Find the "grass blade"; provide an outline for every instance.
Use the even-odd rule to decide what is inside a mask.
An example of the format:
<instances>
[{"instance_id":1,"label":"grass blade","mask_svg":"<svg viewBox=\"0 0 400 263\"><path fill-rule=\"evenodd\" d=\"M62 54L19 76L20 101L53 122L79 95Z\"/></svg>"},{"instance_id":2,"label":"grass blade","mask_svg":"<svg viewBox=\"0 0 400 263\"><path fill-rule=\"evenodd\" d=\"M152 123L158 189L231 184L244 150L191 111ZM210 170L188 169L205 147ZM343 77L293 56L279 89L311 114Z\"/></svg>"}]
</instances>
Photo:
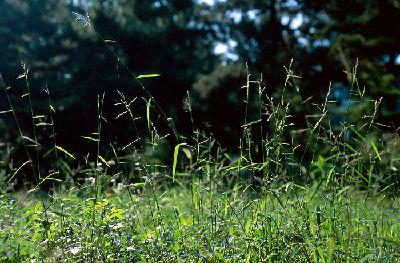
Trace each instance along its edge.
<instances>
[{"instance_id":1,"label":"grass blade","mask_svg":"<svg viewBox=\"0 0 400 263\"><path fill-rule=\"evenodd\" d=\"M152 78L162 76L159 74L145 74L137 76L137 79L148 78Z\"/></svg>"},{"instance_id":2,"label":"grass blade","mask_svg":"<svg viewBox=\"0 0 400 263\"><path fill-rule=\"evenodd\" d=\"M371 145L375 153L379 160L380 161L382 161L380 154L374 142L374 141L371 140Z\"/></svg>"},{"instance_id":3,"label":"grass blade","mask_svg":"<svg viewBox=\"0 0 400 263\"><path fill-rule=\"evenodd\" d=\"M150 124L151 124L150 119L150 110L152 98L151 97L147 103L146 112L147 122L149 133L150 131L150 127L151 129Z\"/></svg>"},{"instance_id":4,"label":"grass blade","mask_svg":"<svg viewBox=\"0 0 400 263\"><path fill-rule=\"evenodd\" d=\"M186 145L186 143L180 143L175 146L174 152L173 167L172 175L174 182L175 180L176 168L178 156L179 150L180 147Z\"/></svg>"},{"instance_id":5,"label":"grass blade","mask_svg":"<svg viewBox=\"0 0 400 263\"><path fill-rule=\"evenodd\" d=\"M107 162L102 156L98 155L98 157L101 161L103 163L108 167L110 167L110 166Z\"/></svg>"},{"instance_id":6,"label":"grass blade","mask_svg":"<svg viewBox=\"0 0 400 263\"><path fill-rule=\"evenodd\" d=\"M55 148L61 151L71 158L75 160L76 159L73 155L63 148L59 146L56 145Z\"/></svg>"}]
</instances>

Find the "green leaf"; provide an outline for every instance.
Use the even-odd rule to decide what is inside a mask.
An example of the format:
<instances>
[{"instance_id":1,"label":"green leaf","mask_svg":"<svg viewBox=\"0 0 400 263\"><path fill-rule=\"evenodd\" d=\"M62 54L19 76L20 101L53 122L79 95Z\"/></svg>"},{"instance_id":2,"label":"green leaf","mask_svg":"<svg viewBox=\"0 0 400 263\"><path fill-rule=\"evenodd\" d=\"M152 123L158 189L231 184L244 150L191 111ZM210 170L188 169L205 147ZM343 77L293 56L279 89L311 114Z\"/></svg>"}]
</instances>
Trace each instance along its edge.
<instances>
[{"instance_id":1,"label":"green leaf","mask_svg":"<svg viewBox=\"0 0 400 263\"><path fill-rule=\"evenodd\" d=\"M362 140L363 141L365 141L365 138L353 127L349 125L346 125Z\"/></svg>"},{"instance_id":2,"label":"green leaf","mask_svg":"<svg viewBox=\"0 0 400 263\"><path fill-rule=\"evenodd\" d=\"M379 160L380 161L382 161L380 154L374 142L375 141L371 141L371 145L375 153Z\"/></svg>"},{"instance_id":3,"label":"green leaf","mask_svg":"<svg viewBox=\"0 0 400 263\"><path fill-rule=\"evenodd\" d=\"M96 142L99 142L99 140L95 138L87 136L81 136L82 138Z\"/></svg>"},{"instance_id":4,"label":"green leaf","mask_svg":"<svg viewBox=\"0 0 400 263\"><path fill-rule=\"evenodd\" d=\"M159 74L145 74L137 76L137 79L148 78L158 77L162 75Z\"/></svg>"},{"instance_id":5,"label":"green leaf","mask_svg":"<svg viewBox=\"0 0 400 263\"><path fill-rule=\"evenodd\" d=\"M172 173L173 177L173 180L175 180L176 168L178 156L179 150L180 147L186 145L186 143L180 143L175 146L174 152L173 169Z\"/></svg>"},{"instance_id":6,"label":"green leaf","mask_svg":"<svg viewBox=\"0 0 400 263\"><path fill-rule=\"evenodd\" d=\"M54 106L50 105L49 106L51 111L55 113L56 112Z\"/></svg>"},{"instance_id":7,"label":"green leaf","mask_svg":"<svg viewBox=\"0 0 400 263\"><path fill-rule=\"evenodd\" d=\"M243 125L240 127L247 127L257 123L261 122L261 119L258 120L254 121L253 121L249 123Z\"/></svg>"},{"instance_id":8,"label":"green leaf","mask_svg":"<svg viewBox=\"0 0 400 263\"><path fill-rule=\"evenodd\" d=\"M26 136L22 136L22 138L31 142L35 144L32 146L40 146L40 144L36 141Z\"/></svg>"},{"instance_id":9,"label":"green leaf","mask_svg":"<svg viewBox=\"0 0 400 263\"><path fill-rule=\"evenodd\" d=\"M11 181L15 176L26 164L31 163L31 161L27 161L21 165L13 174L9 179L8 178L7 185L10 181L11 183Z\"/></svg>"},{"instance_id":10,"label":"green leaf","mask_svg":"<svg viewBox=\"0 0 400 263\"><path fill-rule=\"evenodd\" d=\"M46 118L45 117L47 116L43 115L37 115L32 117L34 119Z\"/></svg>"},{"instance_id":11,"label":"green leaf","mask_svg":"<svg viewBox=\"0 0 400 263\"><path fill-rule=\"evenodd\" d=\"M70 153L68 151L61 147L56 145L55 148L65 153L66 155L75 160L75 157Z\"/></svg>"},{"instance_id":12,"label":"green leaf","mask_svg":"<svg viewBox=\"0 0 400 263\"><path fill-rule=\"evenodd\" d=\"M107 167L111 167L110 166L107 162L102 156L98 155L98 157Z\"/></svg>"},{"instance_id":13,"label":"green leaf","mask_svg":"<svg viewBox=\"0 0 400 263\"><path fill-rule=\"evenodd\" d=\"M3 110L5 111L0 111L0 114L10 113L14 111L12 110Z\"/></svg>"},{"instance_id":14,"label":"green leaf","mask_svg":"<svg viewBox=\"0 0 400 263\"><path fill-rule=\"evenodd\" d=\"M146 110L147 122L149 131L150 133L150 127L151 129L150 125L151 121L150 123L150 110L152 98L151 97L147 103L147 112Z\"/></svg>"},{"instance_id":15,"label":"green leaf","mask_svg":"<svg viewBox=\"0 0 400 263\"><path fill-rule=\"evenodd\" d=\"M174 122L172 118L167 118L168 124L169 126L172 130L176 139L179 141L183 136L180 135L177 130L175 126Z\"/></svg>"},{"instance_id":16,"label":"green leaf","mask_svg":"<svg viewBox=\"0 0 400 263\"><path fill-rule=\"evenodd\" d=\"M331 176L334 171L334 167L332 167L328 173L327 175L326 184L326 188L329 184L331 179Z\"/></svg>"},{"instance_id":17,"label":"green leaf","mask_svg":"<svg viewBox=\"0 0 400 263\"><path fill-rule=\"evenodd\" d=\"M38 127L43 126L52 126L52 124L50 123L41 122L34 125Z\"/></svg>"},{"instance_id":18,"label":"green leaf","mask_svg":"<svg viewBox=\"0 0 400 263\"><path fill-rule=\"evenodd\" d=\"M46 152L43 156L45 158L51 153L54 151L54 148L52 148Z\"/></svg>"}]
</instances>

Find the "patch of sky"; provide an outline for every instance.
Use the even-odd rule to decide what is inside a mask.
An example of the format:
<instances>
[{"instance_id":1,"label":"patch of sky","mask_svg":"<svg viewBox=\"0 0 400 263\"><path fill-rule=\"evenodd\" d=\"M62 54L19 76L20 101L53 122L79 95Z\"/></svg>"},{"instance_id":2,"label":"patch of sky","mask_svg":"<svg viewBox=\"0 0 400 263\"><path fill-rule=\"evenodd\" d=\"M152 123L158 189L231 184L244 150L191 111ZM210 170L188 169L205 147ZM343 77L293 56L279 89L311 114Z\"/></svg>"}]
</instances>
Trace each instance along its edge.
<instances>
[{"instance_id":1,"label":"patch of sky","mask_svg":"<svg viewBox=\"0 0 400 263\"><path fill-rule=\"evenodd\" d=\"M292 18L287 14L282 15L281 19L281 23L286 26L289 25L289 28L293 30L295 30L299 29L304 22L304 18L303 14L299 13Z\"/></svg>"},{"instance_id":2,"label":"patch of sky","mask_svg":"<svg viewBox=\"0 0 400 263\"><path fill-rule=\"evenodd\" d=\"M227 0L198 0L198 3L202 4L213 5L217 2L224 2Z\"/></svg>"},{"instance_id":3,"label":"patch of sky","mask_svg":"<svg viewBox=\"0 0 400 263\"><path fill-rule=\"evenodd\" d=\"M302 36L301 31L299 30L294 30L294 35L296 36L297 40L297 42L301 45L307 47L305 46L309 46L309 43L307 39L303 37Z\"/></svg>"},{"instance_id":4,"label":"patch of sky","mask_svg":"<svg viewBox=\"0 0 400 263\"><path fill-rule=\"evenodd\" d=\"M295 30L300 28L304 21L304 17L301 13L297 14L291 21L290 26L291 29Z\"/></svg>"},{"instance_id":5,"label":"patch of sky","mask_svg":"<svg viewBox=\"0 0 400 263\"><path fill-rule=\"evenodd\" d=\"M283 7L294 7L298 6L298 4L296 0L288 0L290 1L285 1L287 2L283 3Z\"/></svg>"},{"instance_id":6,"label":"patch of sky","mask_svg":"<svg viewBox=\"0 0 400 263\"><path fill-rule=\"evenodd\" d=\"M379 63L380 65L384 65L388 63L390 60L390 56L388 55L384 55L380 58Z\"/></svg>"},{"instance_id":7,"label":"patch of sky","mask_svg":"<svg viewBox=\"0 0 400 263\"><path fill-rule=\"evenodd\" d=\"M315 48L322 47L329 47L330 45L330 41L327 39L318 39L314 41L313 45Z\"/></svg>"},{"instance_id":8,"label":"patch of sky","mask_svg":"<svg viewBox=\"0 0 400 263\"><path fill-rule=\"evenodd\" d=\"M260 18L260 10L252 9L254 10L250 10L246 12L247 16L250 20L255 20L253 21L259 22Z\"/></svg>"},{"instance_id":9,"label":"patch of sky","mask_svg":"<svg viewBox=\"0 0 400 263\"><path fill-rule=\"evenodd\" d=\"M203 3L209 5L213 5L215 2L215 0L200 0L198 1L201 5Z\"/></svg>"},{"instance_id":10,"label":"patch of sky","mask_svg":"<svg viewBox=\"0 0 400 263\"><path fill-rule=\"evenodd\" d=\"M281 23L286 26L289 24L290 19L289 15L285 14L281 17Z\"/></svg>"},{"instance_id":11,"label":"patch of sky","mask_svg":"<svg viewBox=\"0 0 400 263\"><path fill-rule=\"evenodd\" d=\"M70 73L64 73L64 79L69 80L73 77L72 76Z\"/></svg>"},{"instance_id":12,"label":"patch of sky","mask_svg":"<svg viewBox=\"0 0 400 263\"><path fill-rule=\"evenodd\" d=\"M348 99L350 98L350 94L349 87L345 85L341 82L334 82L332 86L331 97L335 99L343 100Z\"/></svg>"},{"instance_id":13,"label":"patch of sky","mask_svg":"<svg viewBox=\"0 0 400 263\"><path fill-rule=\"evenodd\" d=\"M297 40L300 45L304 46L308 46L308 44L309 44L307 39L303 37L299 37Z\"/></svg>"},{"instance_id":14,"label":"patch of sky","mask_svg":"<svg viewBox=\"0 0 400 263\"><path fill-rule=\"evenodd\" d=\"M347 121L346 113L348 108L355 102L351 100L350 93L350 89L348 86L341 82L336 82L332 84L332 90L330 95L329 96L329 100L333 100L338 102L333 106L333 110L331 112L331 117L332 125L336 127L338 127L344 125Z\"/></svg>"},{"instance_id":15,"label":"patch of sky","mask_svg":"<svg viewBox=\"0 0 400 263\"><path fill-rule=\"evenodd\" d=\"M223 43L220 42L216 44L214 49L214 53L218 55L226 53L228 50L228 45L227 45Z\"/></svg>"},{"instance_id":16,"label":"patch of sky","mask_svg":"<svg viewBox=\"0 0 400 263\"><path fill-rule=\"evenodd\" d=\"M352 101L350 95L350 88L346 85L341 82L334 82L332 86L332 90L330 95L330 99L332 99L338 101L338 104L336 105L337 109L342 110L347 110L347 109L352 103Z\"/></svg>"},{"instance_id":17,"label":"patch of sky","mask_svg":"<svg viewBox=\"0 0 400 263\"><path fill-rule=\"evenodd\" d=\"M72 0L71 3L74 6L78 7L82 7L86 10L88 10L91 6L92 8L93 4L92 1L88 1L76 0Z\"/></svg>"},{"instance_id":18,"label":"patch of sky","mask_svg":"<svg viewBox=\"0 0 400 263\"><path fill-rule=\"evenodd\" d=\"M396 64L394 65L400 65L400 54L398 54L395 59L394 63Z\"/></svg>"},{"instance_id":19,"label":"patch of sky","mask_svg":"<svg viewBox=\"0 0 400 263\"><path fill-rule=\"evenodd\" d=\"M318 72L320 72L324 69L323 68L321 64L315 64L317 65L313 65L312 68L314 70Z\"/></svg>"},{"instance_id":20,"label":"patch of sky","mask_svg":"<svg viewBox=\"0 0 400 263\"><path fill-rule=\"evenodd\" d=\"M236 61L239 59L238 55L233 52L234 48L237 46L237 42L233 40L227 40L229 41L225 43L221 42L217 42L214 48L214 52L216 55L220 55L223 59L225 61Z\"/></svg>"},{"instance_id":21,"label":"patch of sky","mask_svg":"<svg viewBox=\"0 0 400 263\"><path fill-rule=\"evenodd\" d=\"M235 11L231 11L227 12L227 13L230 18L235 23L239 23L242 19L242 13L238 10L233 10Z\"/></svg>"},{"instance_id":22,"label":"patch of sky","mask_svg":"<svg viewBox=\"0 0 400 263\"><path fill-rule=\"evenodd\" d=\"M379 61L380 65L384 65L390 62L390 58L391 59L389 55L384 55L382 56L381 56ZM400 65L400 54L396 54L394 58L394 64L396 65Z\"/></svg>"}]
</instances>

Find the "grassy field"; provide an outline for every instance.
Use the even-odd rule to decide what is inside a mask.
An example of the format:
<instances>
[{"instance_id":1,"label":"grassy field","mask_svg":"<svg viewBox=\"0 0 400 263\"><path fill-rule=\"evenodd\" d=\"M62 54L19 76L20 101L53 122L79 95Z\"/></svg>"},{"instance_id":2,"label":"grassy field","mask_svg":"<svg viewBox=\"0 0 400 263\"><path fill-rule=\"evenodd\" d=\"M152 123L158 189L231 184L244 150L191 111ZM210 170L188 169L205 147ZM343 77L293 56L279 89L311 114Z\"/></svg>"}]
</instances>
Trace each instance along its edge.
<instances>
[{"instance_id":1,"label":"grassy field","mask_svg":"<svg viewBox=\"0 0 400 263\"><path fill-rule=\"evenodd\" d=\"M235 153L221 147L212 135L194 126L192 134L180 134L173 120L169 118L139 80L158 74L134 76L149 96L145 103L146 115L138 119L131 104L134 98L127 98L119 92L119 99L114 105L122 110L116 118L125 118L132 128L132 142L125 144L117 142L107 144L103 140L105 122L110 126L104 115L104 94L98 97L97 131L81 138L93 144L95 151L79 157L58 142L53 116L57 113L49 98L48 112L39 112L31 104L28 69L24 64L26 88L22 96L27 98L32 124L31 132L22 131L7 85L2 83L10 108L3 113L13 115L19 134L18 147L26 152L26 160L14 165L12 150L2 152L1 183L0 208L0 262L400 262L400 203L398 197L400 158L400 140L397 131L387 132L377 120L379 113L379 102L366 97L357 84L356 69L349 76L352 98L346 109L339 112L331 97L332 87L328 86L326 98L304 110L306 126L300 129L293 124L293 116L308 103L298 95L298 77L292 71L290 65L286 67L287 77L281 93L268 97L262 83L250 79L250 73L245 81L245 114ZM156 124L165 121L169 129L169 135L159 131ZM24 180L25 173L33 176L32 182L17 185L18 181ZM194 124L189 93L185 105ZM134 132L139 121L144 128L141 133ZM339 115L344 121L334 124L331 119Z\"/></svg>"},{"instance_id":2,"label":"grassy field","mask_svg":"<svg viewBox=\"0 0 400 263\"><path fill-rule=\"evenodd\" d=\"M243 137L239 143L240 155L235 157L219 147L212 138L196 131L193 137L172 147L172 164L162 164L155 156L164 139L157 134L149 113L146 119L151 136L147 142L149 150L127 150L128 146L110 146L107 154L99 138L102 132L100 120L98 132L85 138L98 146L98 152L84 167L71 168L68 163L78 158L56 143L50 152L55 155L58 170L51 170L29 189L23 188L15 192L11 183L24 167L37 162L35 157L12 170L12 174L3 178L3 193L0 197L0 262L7 262L395 262L400 261L400 204L396 188L398 157L396 153L399 137L391 136L384 141L350 125L337 130L325 130L322 118L311 125L304 143L314 157L312 163L303 163L296 153L294 142L286 143L285 135L288 128L285 124L288 115L282 112L282 103L270 105L272 113L270 121L276 133L262 143L265 154L263 161L258 163L252 160L255 150L249 134L252 123L243 125ZM353 131L353 137L347 139L342 137L345 130ZM39 157L44 151L31 146ZM48 182L54 184L54 188L42 187ZM130 108L122 95L121 104Z\"/></svg>"},{"instance_id":3,"label":"grassy field","mask_svg":"<svg viewBox=\"0 0 400 263\"><path fill-rule=\"evenodd\" d=\"M205 180L195 180L191 189L179 186L164 190L150 187L123 186L124 190L113 188L95 203L88 193L81 189L71 189L54 194L51 199L45 198L46 207L42 207L39 196L15 199L10 196L1 196L0 253L2 262L56 262L61 261L74 262L284 262L397 262L400 258L400 201L394 197L372 196L347 187L338 192L315 191L315 188L299 189L293 184L286 185L279 189L256 193L245 187L224 190L224 185L210 184ZM130 187L130 193L125 189Z\"/></svg>"}]
</instances>

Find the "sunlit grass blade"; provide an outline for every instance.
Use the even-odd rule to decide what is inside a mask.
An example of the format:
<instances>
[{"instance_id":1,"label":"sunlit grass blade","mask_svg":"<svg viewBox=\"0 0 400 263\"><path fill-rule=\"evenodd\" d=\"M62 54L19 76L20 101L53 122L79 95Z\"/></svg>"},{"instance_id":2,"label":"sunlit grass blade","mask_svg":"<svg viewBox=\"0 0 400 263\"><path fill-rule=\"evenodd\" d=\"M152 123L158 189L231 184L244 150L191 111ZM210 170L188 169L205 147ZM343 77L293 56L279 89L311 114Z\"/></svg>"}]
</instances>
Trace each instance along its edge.
<instances>
[{"instance_id":1,"label":"sunlit grass blade","mask_svg":"<svg viewBox=\"0 0 400 263\"><path fill-rule=\"evenodd\" d=\"M381 161L382 161L380 154L374 142L374 141L371 140L371 145L376 155L380 162Z\"/></svg>"},{"instance_id":2,"label":"sunlit grass blade","mask_svg":"<svg viewBox=\"0 0 400 263\"><path fill-rule=\"evenodd\" d=\"M50 126L54 125L50 123L40 122L41 123L37 123L34 125L38 127L43 126Z\"/></svg>"},{"instance_id":3,"label":"sunlit grass blade","mask_svg":"<svg viewBox=\"0 0 400 263\"><path fill-rule=\"evenodd\" d=\"M103 163L108 167L110 167L110 165L108 163L102 156L98 155L98 157L101 161Z\"/></svg>"},{"instance_id":4,"label":"sunlit grass blade","mask_svg":"<svg viewBox=\"0 0 400 263\"><path fill-rule=\"evenodd\" d=\"M81 136L82 138L88 140L96 142L99 142L99 140L95 138L87 136Z\"/></svg>"},{"instance_id":5,"label":"sunlit grass blade","mask_svg":"<svg viewBox=\"0 0 400 263\"><path fill-rule=\"evenodd\" d=\"M23 163L12 175L9 179L8 178L7 184L11 182L12 180L24 166L30 163L31 163L31 161L27 161Z\"/></svg>"},{"instance_id":6,"label":"sunlit grass blade","mask_svg":"<svg viewBox=\"0 0 400 263\"><path fill-rule=\"evenodd\" d=\"M3 110L5 111L0 111L0 114L12 113L14 111L12 110Z\"/></svg>"},{"instance_id":7,"label":"sunlit grass blade","mask_svg":"<svg viewBox=\"0 0 400 263\"><path fill-rule=\"evenodd\" d=\"M70 153L66 150L60 146L57 146L56 144L55 148L61 151L71 158L75 160L76 158Z\"/></svg>"},{"instance_id":8,"label":"sunlit grass blade","mask_svg":"<svg viewBox=\"0 0 400 263\"><path fill-rule=\"evenodd\" d=\"M138 76L137 75L137 79L150 78L158 77L162 75L160 74L143 74Z\"/></svg>"},{"instance_id":9,"label":"sunlit grass blade","mask_svg":"<svg viewBox=\"0 0 400 263\"><path fill-rule=\"evenodd\" d=\"M53 105L49 105L50 110L54 113L56 112L54 106Z\"/></svg>"},{"instance_id":10,"label":"sunlit grass blade","mask_svg":"<svg viewBox=\"0 0 400 263\"><path fill-rule=\"evenodd\" d=\"M34 119L46 118L45 117L47 116L43 115L37 115L32 117Z\"/></svg>"},{"instance_id":11,"label":"sunlit grass blade","mask_svg":"<svg viewBox=\"0 0 400 263\"><path fill-rule=\"evenodd\" d=\"M175 146L174 152L173 167L172 174L173 180L175 180L176 168L178 159L178 155L180 147L186 145L186 143L180 143Z\"/></svg>"},{"instance_id":12,"label":"sunlit grass blade","mask_svg":"<svg viewBox=\"0 0 400 263\"><path fill-rule=\"evenodd\" d=\"M26 136L22 136L23 139L28 140L28 141L33 143L35 147L36 146L40 146L40 144L36 141Z\"/></svg>"},{"instance_id":13,"label":"sunlit grass blade","mask_svg":"<svg viewBox=\"0 0 400 263\"><path fill-rule=\"evenodd\" d=\"M241 126L242 127L247 127L258 123L261 122L261 119L258 119L258 120L247 123Z\"/></svg>"},{"instance_id":14,"label":"sunlit grass blade","mask_svg":"<svg viewBox=\"0 0 400 263\"><path fill-rule=\"evenodd\" d=\"M147 123L148 129L150 133L151 126L149 125L151 125L150 114L150 110L152 98L150 98L147 103L146 111Z\"/></svg>"}]
</instances>

